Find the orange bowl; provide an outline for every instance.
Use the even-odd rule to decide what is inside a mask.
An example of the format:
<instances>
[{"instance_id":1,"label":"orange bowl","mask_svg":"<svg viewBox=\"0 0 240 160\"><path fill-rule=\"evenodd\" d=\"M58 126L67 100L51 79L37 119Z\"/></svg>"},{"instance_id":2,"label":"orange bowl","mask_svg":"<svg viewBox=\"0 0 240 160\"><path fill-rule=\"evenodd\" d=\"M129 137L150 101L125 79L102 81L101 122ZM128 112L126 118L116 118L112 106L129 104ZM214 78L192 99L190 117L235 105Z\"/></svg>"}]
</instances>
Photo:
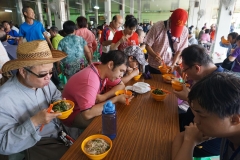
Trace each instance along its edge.
<instances>
[{"instance_id":1,"label":"orange bowl","mask_svg":"<svg viewBox=\"0 0 240 160\"><path fill-rule=\"evenodd\" d=\"M99 160L105 158L107 154L108 154L112 147L112 142L110 138L104 135L98 134L90 136L83 140L82 145L81 143L81 148L83 152L89 159L94 160ZM106 141L110 146L110 148L105 152L101 154L95 155L90 154L85 151L85 145L86 145L88 141L93 140L98 138L100 138Z\"/></svg>"},{"instance_id":2,"label":"orange bowl","mask_svg":"<svg viewBox=\"0 0 240 160\"><path fill-rule=\"evenodd\" d=\"M125 90L119 90L115 92L116 97L117 96L123 94L125 94ZM128 89L126 95L131 96L132 96L132 92L129 90Z\"/></svg>"},{"instance_id":3,"label":"orange bowl","mask_svg":"<svg viewBox=\"0 0 240 160\"><path fill-rule=\"evenodd\" d=\"M172 88L176 90L177 91L182 91L183 89L183 83L180 82L176 80L172 80L171 84L172 82ZM186 83L186 86L189 87L190 87L190 84Z\"/></svg>"},{"instance_id":4,"label":"orange bowl","mask_svg":"<svg viewBox=\"0 0 240 160\"><path fill-rule=\"evenodd\" d=\"M154 89L152 90L151 91L151 96L157 101L164 101L164 100L168 94L169 93L164 92L164 94L162 95L155 94L153 93Z\"/></svg>"},{"instance_id":5,"label":"orange bowl","mask_svg":"<svg viewBox=\"0 0 240 160\"><path fill-rule=\"evenodd\" d=\"M164 74L163 76L162 74L163 80L163 81L167 83L171 83L171 81L175 78L177 78L172 74Z\"/></svg>"},{"instance_id":6,"label":"orange bowl","mask_svg":"<svg viewBox=\"0 0 240 160\"><path fill-rule=\"evenodd\" d=\"M73 101L69 100L60 100L55 102L54 101L53 106L56 104L61 102L62 101L69 103L71 106L72 107L68 110L60 113L62 113L62 115L56 117L60 119L65 119L69 117L69 116L73 111L73 109L75 105Z\"/></svg>"},{"instance_id":7,"label":"orange bowl","mask_svg":"<svg viewBox=\"0 0 240 160\"><path fill-rule=\"evenodd\" d=\"M140 74L138 75L133 77L133 78L135 81L139 80L142 74Z\"/></svg>"},{"instance_id":8,"label":"orange bowl","mask_svg":"<svg viewBox=\"0 0 240 160\"><path fill-rule=\"evenodd\" d=\"M171 67L167 66L166 67L160 66L158 67L161 73L163 74L167 74L171 72Z\"/></svg>"}]
</instances>

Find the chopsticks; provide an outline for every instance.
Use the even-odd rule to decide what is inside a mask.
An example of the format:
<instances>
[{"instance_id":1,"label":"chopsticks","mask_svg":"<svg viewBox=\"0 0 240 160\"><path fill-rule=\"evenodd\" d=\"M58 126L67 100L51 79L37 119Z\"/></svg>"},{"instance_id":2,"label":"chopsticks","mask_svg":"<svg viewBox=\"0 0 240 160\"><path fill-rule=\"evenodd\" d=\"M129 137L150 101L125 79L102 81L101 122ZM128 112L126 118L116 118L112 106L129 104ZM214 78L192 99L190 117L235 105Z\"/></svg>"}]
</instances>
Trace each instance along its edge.
<instances>
[{"instance_id":1,"label":"chopsticks","mask_svg":"<svg viewBox=\"0 0 240 160\"><path fill-rule=\"evenodd\" d=\"M129 105L129 102L127 96L126 99L126 105ZM125 95L127 95L127 90L125 90Z\"/></svg>"},{"instance_id":2,"label":"chopsticks","mask_svg":"<svg viewBox=\"0 0 240 160\"><path fill-rule=\"evenodd\" d=\"M50 104L49 108L47 110L48 113L50 113L52 109L53 105L54 104ZM44 126L44 124L42 124L40 128L40 132L41 132Z\"/></svg>"}]
</instances>

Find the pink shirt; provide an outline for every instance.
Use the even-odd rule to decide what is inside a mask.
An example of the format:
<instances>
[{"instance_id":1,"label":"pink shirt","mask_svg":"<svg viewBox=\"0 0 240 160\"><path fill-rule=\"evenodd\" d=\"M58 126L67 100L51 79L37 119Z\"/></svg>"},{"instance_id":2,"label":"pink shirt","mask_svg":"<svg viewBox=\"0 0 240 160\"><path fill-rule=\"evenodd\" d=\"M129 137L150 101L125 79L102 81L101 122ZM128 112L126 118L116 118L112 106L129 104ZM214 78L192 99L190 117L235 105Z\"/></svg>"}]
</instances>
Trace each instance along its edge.
<instances>
[{"instance_id":1,"label":"pink shirt","mask_svg":"<svg viewBox=\"0 0 240 160\"><path fill-rule=\"evenodd\" d=\"M172 58L173 58L171 49L169 43L167 32L169 30L169 26L165 27L163 21L159 21L153 25L146 36L144 40L144 43L148 45L152 48L154 52L159 54L162 59L164 60L165 64L170 65L172 64ZM180 37L180 41L179 43L175 42L173 43L173 47L175 51L175 52L180 51L180 52L185 48L188 46L188 30L185 26ZM156 69L158 69L158 67L160 64L160 63L156 61L156 57L154 57L149 54L148 57L148 61L150 66Z\"/></svg>"},{"instance_id":2,"label":"pink shirt","mask_svg":"<svg viewBox=\"0 0 240 160\"><path fill-rule=\"evenodd\" d=\"M121 82L121 79L118 79L113 82L109 81L106 77L106 79L100 79L98 71L95 65L99 65L101 63L94 63L89 66L78 72L71 77L64 88L63 95L62 93L63 98L65 98L69 100L72 100L75 104L75 108L74 106L73 113L66 119L62 120L63 123L68 126L72 126L72 124L76 115L80 112L84 111L91 108L95 103L97 94L104 92L106 88L110 88L117 85Z\"/></svg>"},{"instance_id":3,"label":"pink shirt","mask_svg":"<svg viewBox=\"0 0 240 160\"><path fill-rule=\"evenodd\" d=\"M203 42L210 42L210 35L208 33L204 33L203 35L202 33L201 40Z\"/></svg>"},{"instance_id":4,"label":"pink shirt","mask_svg":"<svg viewBox=\"0 0 240 160\"><path fill-rule=\"evenodd\" d=\"M76 29L75 35L83 37L84 40L86 41L89 48L92 54L95 50L96 52L97 47L97 43L95 37L95 36L91 31L86 28L81 28L77 30Z\"/></svg>"}]
</instances>

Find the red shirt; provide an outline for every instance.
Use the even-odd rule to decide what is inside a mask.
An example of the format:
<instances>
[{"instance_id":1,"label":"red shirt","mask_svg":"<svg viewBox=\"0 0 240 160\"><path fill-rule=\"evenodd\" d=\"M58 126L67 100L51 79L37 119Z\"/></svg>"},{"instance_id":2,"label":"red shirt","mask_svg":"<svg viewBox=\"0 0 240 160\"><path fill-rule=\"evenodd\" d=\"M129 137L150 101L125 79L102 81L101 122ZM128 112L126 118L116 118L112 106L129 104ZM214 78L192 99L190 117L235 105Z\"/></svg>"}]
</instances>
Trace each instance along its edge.
<instances>
[{"instance_id":1,"label":"red shirt","mask_svg":"<svg viewBox=\"0 0 240 160\"><path fill-rule=\"evenodd\" d=\"M117 49L122 51L129 46L138 45L139 45L138 38L138 37L137 33L134 32L132 36L128 38L128 41L120 44L118 47L119 48ZM123 35L123 31L117 31L114 36L113 41L112 39L112 43L116 43L121 39L124 34Z\"/></svg>"}]
</instances>

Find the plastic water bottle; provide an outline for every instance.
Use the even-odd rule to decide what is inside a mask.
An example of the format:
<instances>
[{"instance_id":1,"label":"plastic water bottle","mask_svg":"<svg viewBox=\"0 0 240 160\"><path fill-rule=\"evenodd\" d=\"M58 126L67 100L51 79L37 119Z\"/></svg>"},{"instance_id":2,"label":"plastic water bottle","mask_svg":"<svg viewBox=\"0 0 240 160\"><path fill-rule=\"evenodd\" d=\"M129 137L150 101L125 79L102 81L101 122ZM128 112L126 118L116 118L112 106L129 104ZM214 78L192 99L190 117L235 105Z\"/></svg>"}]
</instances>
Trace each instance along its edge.
<instances>
[{"instance_id":1,"label":"plastic water bottle","mask_svg":"<svg viewBox=\"0 0 240 160\"><path fill-rule=\"evenodd\" d=\"M102 116L102 134L106 135L107 136L111 139L115 139L116 135L117 128L116 125L116 115L115 106L111 101L107 101L104 105L103 107Z\"/></svg>"}]
</instances>

